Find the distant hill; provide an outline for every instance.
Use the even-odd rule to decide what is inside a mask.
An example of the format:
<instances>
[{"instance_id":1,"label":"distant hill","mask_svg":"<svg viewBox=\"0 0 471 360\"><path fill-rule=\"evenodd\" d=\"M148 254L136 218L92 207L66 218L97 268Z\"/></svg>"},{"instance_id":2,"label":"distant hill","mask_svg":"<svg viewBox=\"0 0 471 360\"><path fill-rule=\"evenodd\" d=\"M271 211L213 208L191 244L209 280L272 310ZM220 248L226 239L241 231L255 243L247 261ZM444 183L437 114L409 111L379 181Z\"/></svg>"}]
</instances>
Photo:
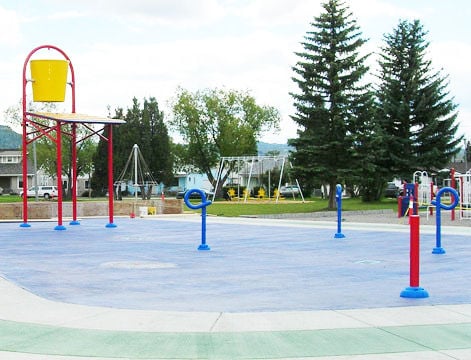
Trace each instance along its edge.
<instances>
[{"instance_id":1,"label":"distant hill","mask_svg":"<svg viewBox=\"0 0 471 360\"><path fill-rule=\"evenodd\" d=\"M293 148L292 147L287 145L288 144L278 144L272 143L258 142L257 145L258 151L258 155L262 156L265 155L270 152L278 152L280 156L281 155L288 155L291 150L292 152Z\"/></svg>"},{"instance_id":2,"label":"distant hill","mask_svg":"<svg viewBox=\"0 0 471 360\"><path fill-rule=\"evenodd\" d=\"M10 128L10 127L4 125L0 125L0 150L13 150L20 149L22 145L22 135L17 133Z\"/></svg>"}]
</instances>

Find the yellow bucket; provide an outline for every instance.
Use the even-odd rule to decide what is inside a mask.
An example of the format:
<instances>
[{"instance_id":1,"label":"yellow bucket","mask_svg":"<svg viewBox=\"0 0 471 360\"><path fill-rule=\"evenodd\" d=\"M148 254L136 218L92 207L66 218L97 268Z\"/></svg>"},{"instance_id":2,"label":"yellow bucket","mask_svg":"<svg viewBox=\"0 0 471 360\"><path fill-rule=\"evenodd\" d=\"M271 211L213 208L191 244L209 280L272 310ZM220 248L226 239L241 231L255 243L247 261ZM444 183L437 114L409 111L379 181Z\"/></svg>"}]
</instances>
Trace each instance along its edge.
<instances>
[{"instance_id":1,"label":"yellow bucket","mask_svg":"<svg viewBox=\"0 0 471 360\"><path fill-rule=\"evenodd\" d=\"M31 60L30 62L31 78L32 76L33 101L38 102L63 102L65 98L66 86L67 81L68 61L66 60Z\"/></svg>"}]
</instances>

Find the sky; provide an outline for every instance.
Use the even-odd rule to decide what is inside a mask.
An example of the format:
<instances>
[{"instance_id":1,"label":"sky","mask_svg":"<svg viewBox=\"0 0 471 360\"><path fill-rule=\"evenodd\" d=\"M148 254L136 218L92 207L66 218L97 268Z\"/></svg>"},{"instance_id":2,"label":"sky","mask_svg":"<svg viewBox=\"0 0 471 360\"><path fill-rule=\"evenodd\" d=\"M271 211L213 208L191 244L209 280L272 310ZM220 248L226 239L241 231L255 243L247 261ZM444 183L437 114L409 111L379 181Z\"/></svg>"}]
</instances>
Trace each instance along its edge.
<instances>
[{"instance_id":1,"label":"sky","mask_svg":"<svg viewBox=\"0 0 471 360\"><path fill-rule=\"evenodd\" d=\"M296 137L297 126L289 117L294 114L293 99L289 94L298 91L292 79L292 68L298 60L295 52L303 50L301 44L315 17L320 14L322 1L313 0L59 0L0 0L0 124L8 124L5 110L18 105L22 97L22 76L24 63L29 53L38 46L49 44L58 47L68 55L73 65L76 81L76 112L99 116L108 116L108 107L113 115L115 109L131 107L134 96L141 102L145 98L155 97L168 120L171 115L171 105L178 88L194 91L210 88L249 91L258 104L272 106L279 110L281 117L281 131L263 134L261 141L273 143L286 143L287 139ZM458 107L459 134L471 140L471 101L468 89L471 82L471 25L471 3L463 0L346 0L364 38L369 39L361 52L372 53L368 59L371 81L376 81L377 55L384 43L384 35L392 32L401 20L419 19L428 33L426 39L430 44L427 54L435 70L448 77L448 90ZM57 58L58 53L49 49L35 52L34 59ZM59 110L70 111L70 90L67 99ZM27 85L27 98L31 99L31 87Z\"/></svg>"}]
</instances>

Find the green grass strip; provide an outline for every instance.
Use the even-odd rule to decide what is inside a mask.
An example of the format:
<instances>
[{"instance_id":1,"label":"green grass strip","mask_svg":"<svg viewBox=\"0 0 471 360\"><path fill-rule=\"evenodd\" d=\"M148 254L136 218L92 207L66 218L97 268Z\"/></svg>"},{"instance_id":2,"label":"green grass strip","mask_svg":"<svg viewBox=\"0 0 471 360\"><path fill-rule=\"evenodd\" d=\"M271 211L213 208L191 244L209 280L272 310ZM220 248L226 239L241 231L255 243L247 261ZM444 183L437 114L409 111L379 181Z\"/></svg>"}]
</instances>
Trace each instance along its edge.
<instances>
[{"instance_id":1,"label":"green grass strip","mask_svg":"<svg viewBox=\"0 0 471 360\"><path fill-rule=\"evenodd\" d=\"M435 325L374 328L339 329L302 331L248 332L226 333L222 332L208 333L173 333L110 331L79 329L6 321L0 321L0 350L4 351L50 355L147 359L151 358L176 359L257 359L345 355L390 353L471 348L471 324Z\"/></svg>"}]
</instances>

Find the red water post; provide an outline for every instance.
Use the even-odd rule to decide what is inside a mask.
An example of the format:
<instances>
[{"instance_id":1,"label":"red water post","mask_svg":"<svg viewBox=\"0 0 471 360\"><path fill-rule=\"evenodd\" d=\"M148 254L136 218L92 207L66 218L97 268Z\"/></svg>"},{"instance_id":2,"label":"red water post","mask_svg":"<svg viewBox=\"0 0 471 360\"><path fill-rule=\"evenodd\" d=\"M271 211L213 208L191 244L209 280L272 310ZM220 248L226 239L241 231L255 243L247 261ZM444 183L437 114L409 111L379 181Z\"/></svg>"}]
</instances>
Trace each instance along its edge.
<instances>
[{"instance_id":1,"label":"red water post","mask_svg":"<svg viewBox=\"0 0 471 360\"><path fill-rule=\"evenodd\" d=\"M420 244L419 246L420 238L420 217L417 215L409 215L410 231L410 287L419 287L420 258L419 254L420 250Z\"/></svg>"},{"instance_id":2,"label":"red water post","mask_svg":"<svg viewBox=\"0 0 471 360\"><path fill-rule=\"evenodd\" d=\"M401 218L403 213L402 210L402 202L403 196L399 195L401 196L398 196L397 201L398 199L398 218Z\"/></svg>"},{"instance_id":3,"label":"red water post","mask_svg":"<svg viewBox=\"0 0 471 360\"><path fill-rule=\"evenodd\" d=\"M413 203L414 201L418 204L417 205L414 212L414 207L412 207L412 212L411 214L417 215L419 209L418 209L420 204L419 203L419 184L416 182L414 185Z\"/></svg>"},{"instance_id":4,"label":"red water post","mask_svg":"<svg viewBox=\"0 0 471 360\"><path fill-rule=\"evenodd\" d=\"M109 213L109 223L106 227L115 227L113 222L114 218L113 200L114 200L113 177L113 144L112 127L111 123L108 127L108 191Z\"/></svg>"},{"instance_id":5,"label":"red water post","mask_svg":"<svg viewBox=\"0 0 471 360\"><path fill-rule=\"evenodd\" d=\"M451 170L451 187L454 189L456 189L455 169L453 167ZM455 219L455 211L454 207L451 211L451 220L454 221ZM452 202L452 203L454 202L453 195L454 194L450 194Z\"/></svg>"},{"instance_id":6,"label":"red water post","mask_svg":"<svg viewBox=\"0 0 471 360\"><path fill-rule=\"evenodd\" d=\"M431 187L430 192L431 193L430 204L434 199L435 197L434 184L432 181L430 184ZM433 207L430 206L429 209L429 214L432 215L433 215Z\"/></svg>"},{"instance_id":7,"label":"red water post","mask_svg":"<svg viewBox=\"0 0 471 360\"><path fill-rule=\"evenodd\" d=\"M420 247L419 231L420 225L420 219L419 215L409 215L410 233L410 282L409 280L410 285L403 290L400 295L401 297L410 298L425 298L429 296L428 292L424 289L419 286L419 279L420 263L419 259Z\"/></svg>"}]
</instances>

